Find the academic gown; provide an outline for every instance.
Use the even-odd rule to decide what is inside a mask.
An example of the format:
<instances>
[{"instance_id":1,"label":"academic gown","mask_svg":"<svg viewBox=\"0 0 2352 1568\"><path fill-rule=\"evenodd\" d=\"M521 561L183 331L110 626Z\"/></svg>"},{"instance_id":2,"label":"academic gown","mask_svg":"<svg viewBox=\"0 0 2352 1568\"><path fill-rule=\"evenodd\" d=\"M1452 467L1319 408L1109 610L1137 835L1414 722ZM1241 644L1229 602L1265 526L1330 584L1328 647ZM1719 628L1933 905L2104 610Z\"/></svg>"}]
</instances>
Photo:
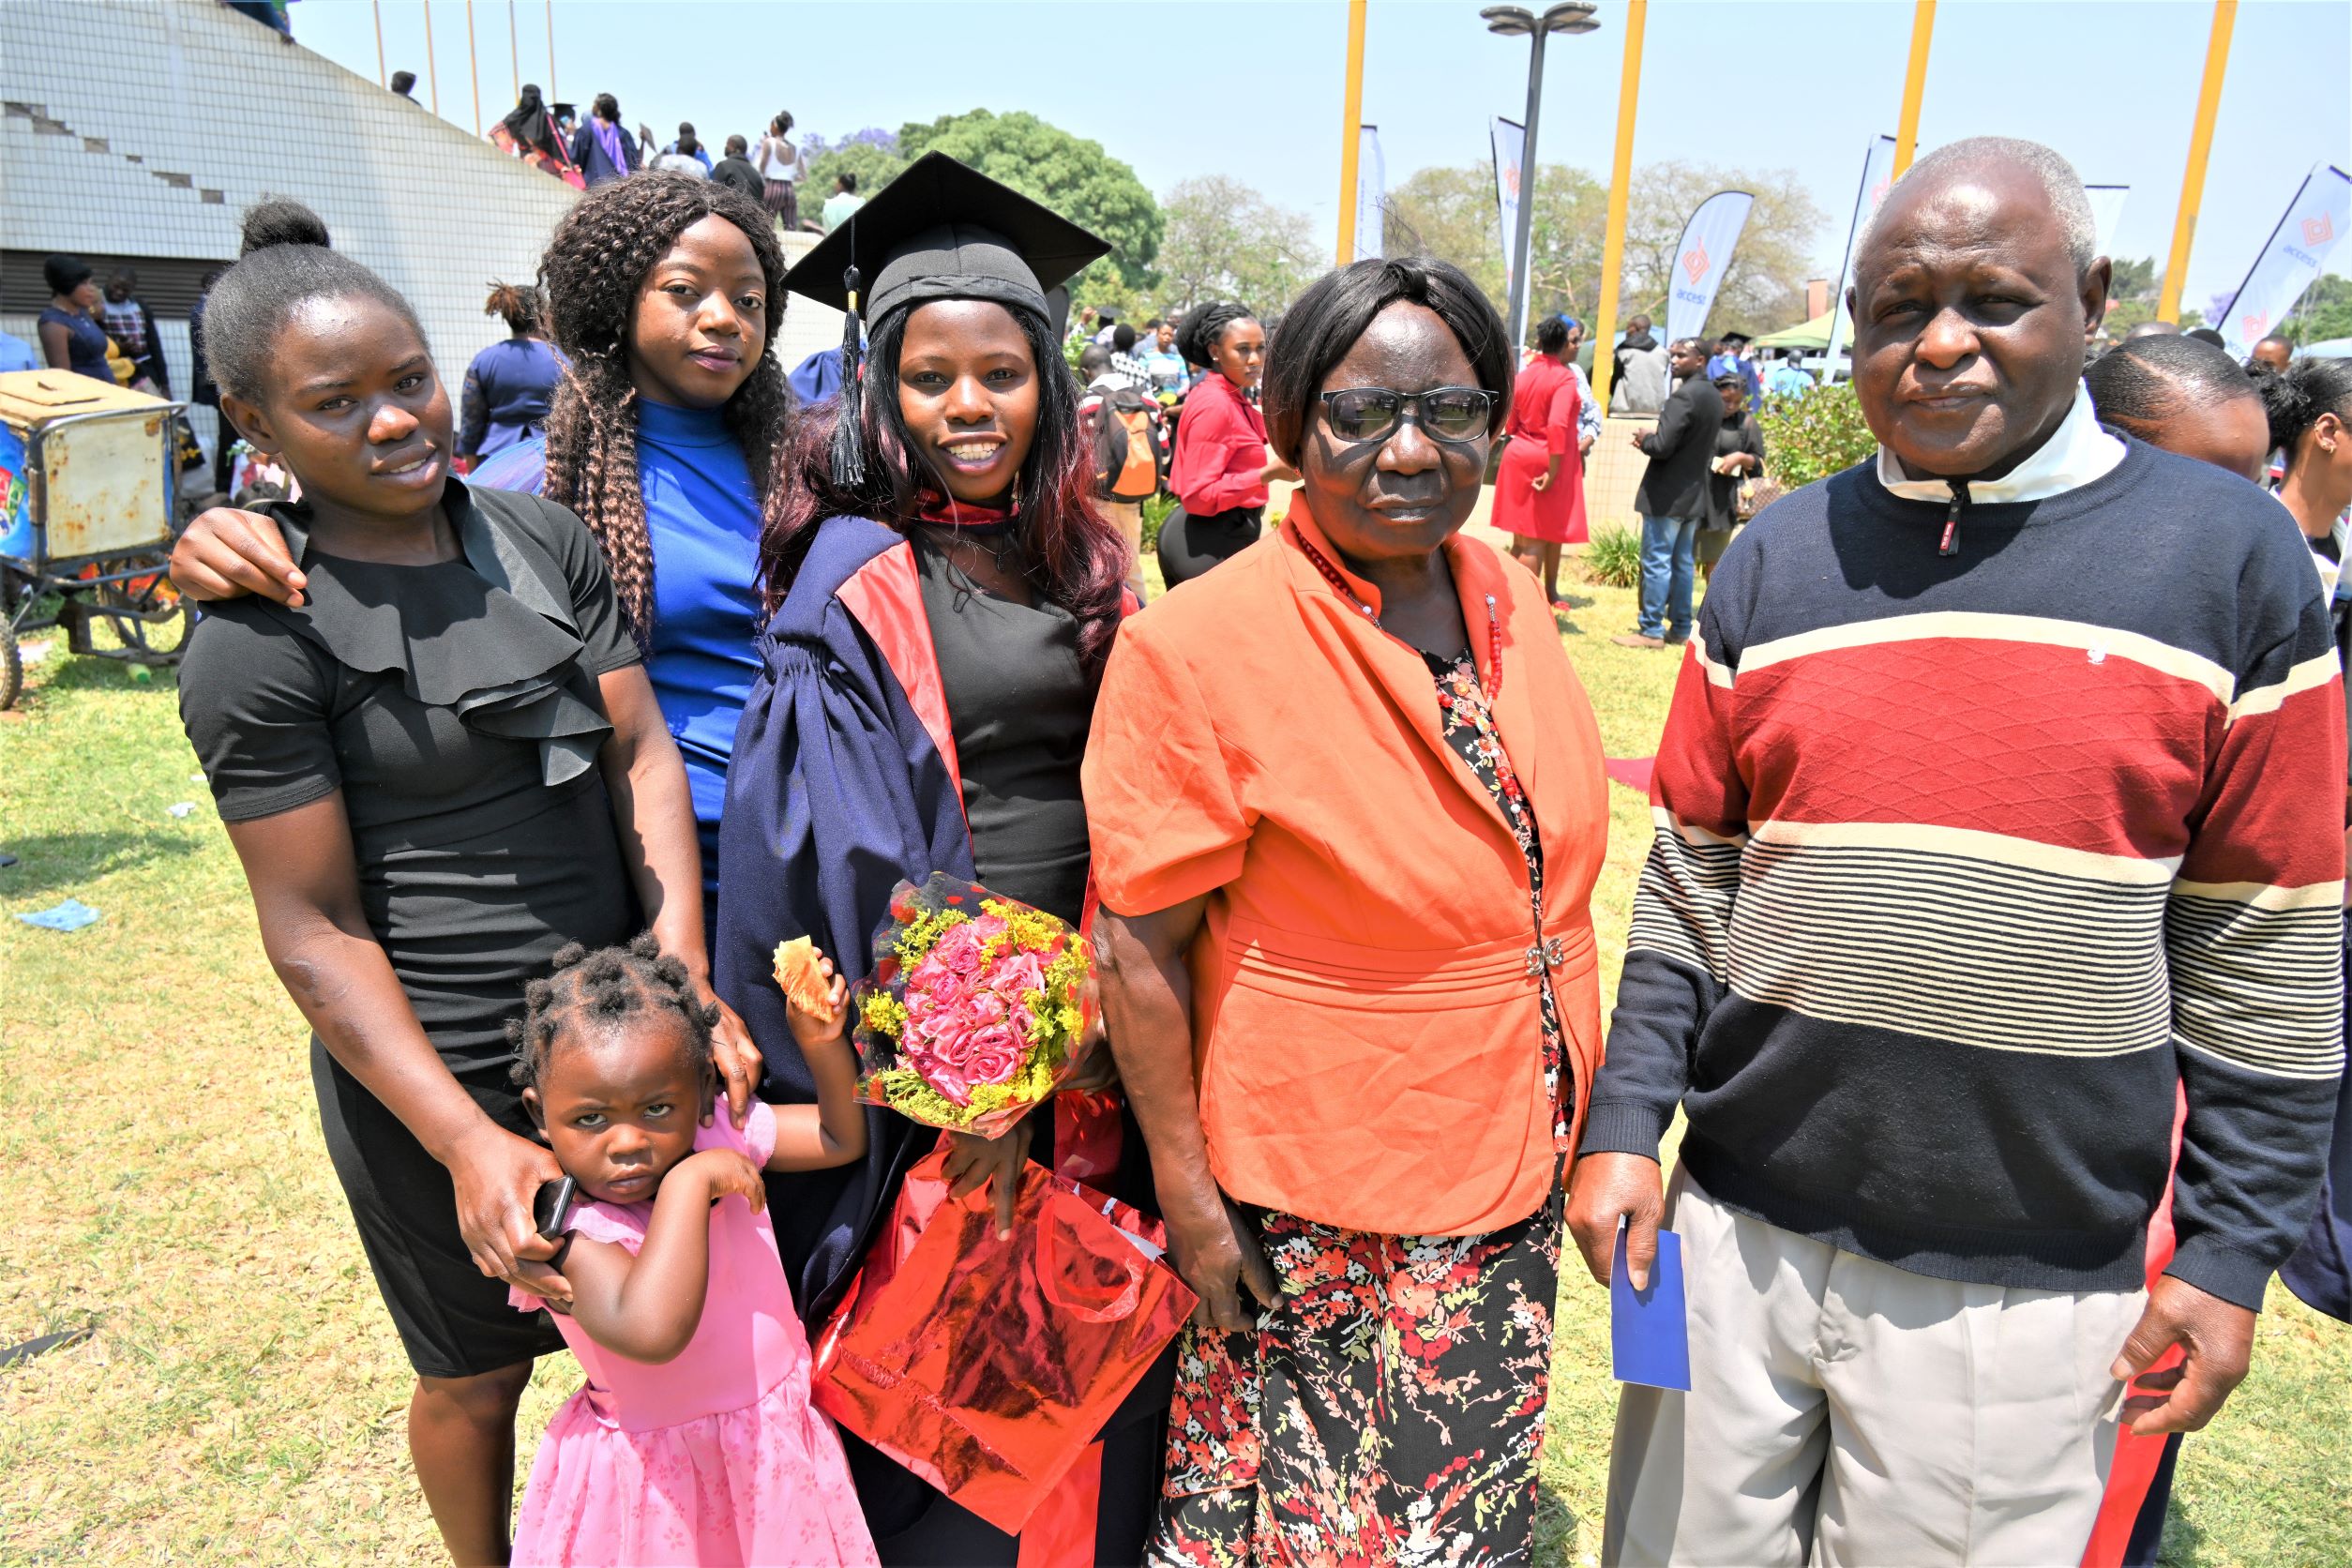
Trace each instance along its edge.
<instances>
[{"instance_id":1,"label":"academic gown","mask_svg":"<svg viewBox=\"0 0 2352 1568\"><path fill-rule=\"evenodd\" d=\"M809 936L852 984L865 975L893 887L940 870L968 880L975 874L950 721L912 545L895 529L865 518L834 518L822 524L786 597L758 637L764 671L755 679L736 736L719 833L715 988L742 1018L766 1058L760 1095L780 1104L812 1101L814 1083L792 1041L772 971L775 946L791 937ZM812 1339L838 1304L912 1164L931 1151L939 1135L879 1108L867 1108L868 1151L861 1162L831 1170L770 1175L770 1210L787 1274ZM926 1483L845 1433L852 1473L883 1563L1011 1562L1018 1544L946 1500ZM1097 1496L1088 1498L1106 1561L1127 1556L1151 1519L1173 1368L1168 1363L1143 1380L1107 1427ZM1099 1184L1132 1202L1151 1196L1147 1158L1131 1116L1123 1115L1120 1171ZM1033 1157L1051 1165L1054 1146L1075 1142L1074 1095L1033 1116Z\"/></svg>"}]
</instances>

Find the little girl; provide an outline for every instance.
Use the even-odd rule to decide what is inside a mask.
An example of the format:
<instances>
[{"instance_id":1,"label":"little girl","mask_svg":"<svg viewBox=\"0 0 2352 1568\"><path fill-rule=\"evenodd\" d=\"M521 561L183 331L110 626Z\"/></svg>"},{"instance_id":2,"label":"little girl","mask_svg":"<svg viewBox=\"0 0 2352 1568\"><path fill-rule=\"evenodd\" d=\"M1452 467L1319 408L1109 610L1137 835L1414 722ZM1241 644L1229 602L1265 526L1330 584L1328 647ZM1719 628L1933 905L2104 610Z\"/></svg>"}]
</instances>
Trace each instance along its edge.
<instances>
[{"instance_id":1,"label":"little girl","mask_svg":"<svg viewBox=\"0 0 2352 1568\"><path fill-rule=\"evenodd\" d=\"M644 934L624 948L558 953L552 977L530 986L527 1018L510 1026L523 1103L578 1192L556 1264L573 1291L565 1304L510 1292L518 1310L554 1305L561 1332L590 1380L553 1417L535 1458L515 1533L517 1564L873 1564L876 1559L834 1429L809 1403L809 1354L780 1263L759 1169L803 1170L843 1165L863 1156L867 1139L848 1045L846 985L822 962L822 1011L793 1001L788 1021L816 1079L817 1105L773 1107L757 1101L740 1132L715 1095L710 1035L716 1013L695 1003L685 968Z\"/></svg>"}]
</instances>

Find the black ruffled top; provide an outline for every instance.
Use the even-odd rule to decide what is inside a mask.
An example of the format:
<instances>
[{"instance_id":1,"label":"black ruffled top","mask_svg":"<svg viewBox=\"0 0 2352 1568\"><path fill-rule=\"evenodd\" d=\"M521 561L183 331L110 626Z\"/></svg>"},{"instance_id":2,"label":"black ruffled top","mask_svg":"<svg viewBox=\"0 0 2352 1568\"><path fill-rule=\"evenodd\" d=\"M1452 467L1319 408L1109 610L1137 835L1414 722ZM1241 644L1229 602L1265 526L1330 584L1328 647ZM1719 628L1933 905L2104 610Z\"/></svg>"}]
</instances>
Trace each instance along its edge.
<instances>
[{"instance_id":1,"label":"black ruffled top","mask_svg":"<svg viewBox=\"0 0 2352 1568\"><path fill-rule=\"evenodd\" d=\"M309 579L308 604L298 610L250 597L211 605L189 638L180 673L181 715L227 822L272 818L340 792L369 922L450 1065L504 1070L503 1019L519 1008L520 989L568 940L601 945L627 940L638 915L596 757L611 730L597 689L598 676L637 661L594 540L573 514L535 497L469 488L451 480L444 500L464 558L420 566L384 565L324 554L309 543L308 508L283 503L270 509Z\"/></svg>"}]
</instances>

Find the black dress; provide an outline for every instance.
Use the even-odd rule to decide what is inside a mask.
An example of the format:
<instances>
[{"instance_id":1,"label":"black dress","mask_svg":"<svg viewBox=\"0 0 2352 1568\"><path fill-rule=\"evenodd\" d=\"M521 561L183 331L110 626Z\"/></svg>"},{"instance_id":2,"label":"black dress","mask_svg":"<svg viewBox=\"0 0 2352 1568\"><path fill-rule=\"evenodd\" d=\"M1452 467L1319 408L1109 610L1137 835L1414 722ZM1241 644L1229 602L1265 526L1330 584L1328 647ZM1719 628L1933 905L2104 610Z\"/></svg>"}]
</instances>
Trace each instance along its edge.
<instances>
[{"instance_id":1,"label":"black dress","mask_svg":"<svg viewBox=\"0 0 2352 1568\"><path fill-rule=\"evenodd\" d=\"M595 756L610 730L595 689L597 675L637 661L593 537L573 515L550 502L450 482L444 501L464 559L410 568L350 561L309 548L307 507L272 508L309 581L305 609L248 597L210 606L189 638L180 672L181 715L226 822L264 819L343 792L366 917L442 1061L495 1123L528 1137L503 1025L521 1011L522 988L570 941L599 947L628 940L640 918ZM475 1270L458 1229L451 1178L394 1115L312 1040L312 1070L325 1139L380 1289L415 1368L427 1377L474 1376L563 1348L547 1318L514 1311L505 1286Z\"/></svg>"},{"instance_id":2,"label":"black dress","mask_svg":"<svg viewBox=\"0 0 2352 1568\"><path fill-rule=\"evenodd\" d=\"M1044 599L1030 607L981 590L917 534L915 550L924 606L937 656L957 761L977 878L984 886L1077 923L1083 912L1091 856L1079 773L1095 694L1079 657L1077 621ZM1172 1353L1131 1394L1105 1428L1094 1561L1139 1563L1157 1501L1165 1416L1174 1372ZM880 1560L890 1568L968 1568L1018 1562L1020 1544L852 1439L846 1444L871 1517L876 1488L898 1483L927 1495L913 1525L876 1541ZM1155 1213L1141 1133L1128 1115L1114 1196ZM1032 1116L1032 1159L1051 1166L1053 1115L1043 1108Z\"/></svg>"}]
</instances>

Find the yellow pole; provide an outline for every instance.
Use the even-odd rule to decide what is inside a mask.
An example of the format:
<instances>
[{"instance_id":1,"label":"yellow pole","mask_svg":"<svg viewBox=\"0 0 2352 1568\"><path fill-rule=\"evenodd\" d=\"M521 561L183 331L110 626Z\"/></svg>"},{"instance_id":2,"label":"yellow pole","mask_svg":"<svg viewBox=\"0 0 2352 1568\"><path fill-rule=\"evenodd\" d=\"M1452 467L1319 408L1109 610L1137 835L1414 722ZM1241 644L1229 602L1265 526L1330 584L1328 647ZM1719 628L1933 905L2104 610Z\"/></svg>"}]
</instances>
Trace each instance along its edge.
<instances>
[{"instance_id":1,"label":"yellow pole","mask_svg":"<svg viewBox=\"0 0 2352 1568\"><path fill-rule=\"evenodd\" d=\"M380 86L389 87L381 16L381 0L371 0L375 37L379 58Z\"/></svg>"},{"instance_id":2,"label":"yellow pole","mask_svg":"<svg viewBox=\"0 0 2352 1568\"><path fill-rule=\"evenodd\" d=\"M432 108L435 114L439 114L437 75L437 60L435 56L430 18L430 0L423 0L423 6L429 70L429 81Z\"/></svg>"},{"instance_id":3,"label":"yellow pole","mask_svg":"<svg viewBox=\"0 0 2352 1568\"><path fill-rule=\"evenodd\" d=\"M1616 143L1609 190L1600 297L1593 338L1595 347L1592 380L1595 400L1605 414L1608 405L1627 216L1631 164L1648 0L1627 0L1624 47Z\"/></svg>"},{"instance_id":4,"label":"yellow pole","mask_svg":"<svg viewBox=\"0 0 2352 1568\"><path fill-rule=\"evenodd\" d=\"M1898 180L1913 161L1937 5L1937 0L1916 0L1907 72L1902 104L1892 173Z\"/></svg>"},{"instance_id":5,"label":"yellow pole","mask_svg":"<svg viewBox=\"0 0 2352 1568\"><path fill-rule=\"evenodd\" d=\"M2237 0L2216 0L2215 9L2196 114L2170 253L2156 315L2162 320L2177 321L2190 258L2234 24Z\"/></svg>"},{"instance_id":6,"label":"yellow pole","mask_svg":"<svg viewBox=\"0 0 2352 1568\"><path fill-rule=\"evenodd\" d=\"M508 0L510 45L510 66L516 101L520 102L520 61L516 17L516 0Z\"/></svg>"},{"instance_id":7,"label":"yellow pole","mask_svg":"<svg viewBox=\"0 0 2352 1568\"><path fill-rule=\"evenodd\" d=\"M546 16L549 56L549 81L547 98L551 104L559 98L556 78L554 34L552 23L552 11L553 0L548 0Z\"/></svg>"},{"instance_id":8,"label":"yellow pole","mask_svg":"<svg viewBox=\"0 0 2352 1568\"><path fill-rule=\"evenodd\" d=\"M1343 96L1343 143L1336 265L1345 266L1354 259L1356 215L1362 114L1362 73L1366 18L1366 0L1349 0L1346 73Z\"/></svg>"},{"instance_id":9,"label":"yellow pole","mask_svg":"<svg viewBox=\"0 0 2352 1568\"><path fill-rule=\"evenodd\" d=\"M476 53L473 0L464 0L468 37L469 65L472 85L474 129L478 137L481 133L481 118L479 105L478 63Z\"/></svg>"}]
</instances>

